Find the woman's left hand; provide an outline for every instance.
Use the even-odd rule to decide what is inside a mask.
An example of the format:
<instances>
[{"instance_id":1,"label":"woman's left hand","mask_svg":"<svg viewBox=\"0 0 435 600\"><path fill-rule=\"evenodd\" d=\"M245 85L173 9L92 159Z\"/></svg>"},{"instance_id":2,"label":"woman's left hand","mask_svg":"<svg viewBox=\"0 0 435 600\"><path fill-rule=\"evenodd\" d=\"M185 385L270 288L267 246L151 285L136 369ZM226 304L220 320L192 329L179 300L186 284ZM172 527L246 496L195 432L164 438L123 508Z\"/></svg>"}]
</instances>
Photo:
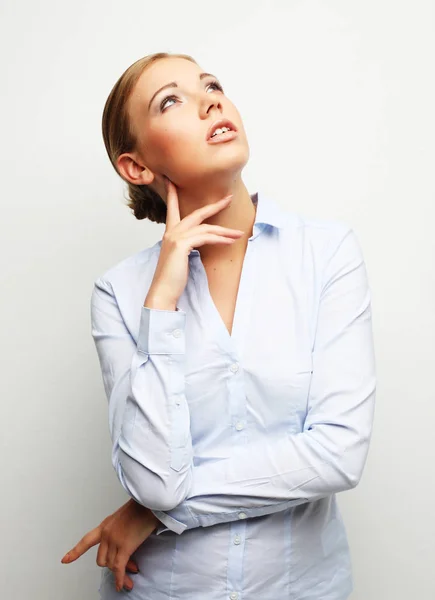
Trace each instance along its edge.
<instances>
[{"instance_id":1,"label":"woman's left hand","mask_svg":"<svg viewBox=\"0 0 435 600\"><path fill-rule=\"evenodd\" d=\"M138 568L134 561L130 559L131 555L143 541L147 539L160 523L151 510L130 499L116 511L107 517L95 528L86 533L80 541L62 558L61 563L68 563L73 562L93 546L100 543L96 561L101 568L106 566L115 573L117 591L120 591L123 586L131 590L134 582L125 574L126 568L133 572L138 572Z\"/></svg>"}]
</instances>

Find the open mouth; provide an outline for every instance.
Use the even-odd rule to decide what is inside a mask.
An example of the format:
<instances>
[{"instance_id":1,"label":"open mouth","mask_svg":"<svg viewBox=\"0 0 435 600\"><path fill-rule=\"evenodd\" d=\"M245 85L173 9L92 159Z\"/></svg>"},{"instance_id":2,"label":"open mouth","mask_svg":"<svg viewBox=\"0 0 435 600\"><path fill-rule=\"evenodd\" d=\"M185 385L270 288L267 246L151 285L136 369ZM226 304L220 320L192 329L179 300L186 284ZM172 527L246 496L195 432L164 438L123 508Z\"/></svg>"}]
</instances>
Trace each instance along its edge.
<instances>
[{"instance_id":1,"label":"open mouth","mask_svg":"<svg viewBox=\"0 0 435 600\"><path fill-rule=\"evenodd\" d=\"M231 139L236 135L237 129L234 124L230 121L226 119L221 119L213 124L209 130L207 136L207 141L218 140Z\"/></svg>"},{"instance_id":2,"label":"open mouth","mask_svg":"<svg viewBox=\"0 0 435 600\"><path fill-rule=\"evenodd\" d=\"M231 131L226 131L222 133L218 133L208 140L208 143L212 143L210 144L228 141L234 139L237 135L238 134L234 131L230 130Z\"/></svg>"},{"instance_id":3,"label":"open mouth","mask_svg":"<svg viewBox=\"0 0 435 600\"><path fill-rule=\"evenodd\" d=\"M211 138L213 138L217 136L222 135L227 132L230 131L234 131L230 128L228 127L224 127L222 128L217 128L213 134L212 134Z\"/></svg>"}]
</instances>

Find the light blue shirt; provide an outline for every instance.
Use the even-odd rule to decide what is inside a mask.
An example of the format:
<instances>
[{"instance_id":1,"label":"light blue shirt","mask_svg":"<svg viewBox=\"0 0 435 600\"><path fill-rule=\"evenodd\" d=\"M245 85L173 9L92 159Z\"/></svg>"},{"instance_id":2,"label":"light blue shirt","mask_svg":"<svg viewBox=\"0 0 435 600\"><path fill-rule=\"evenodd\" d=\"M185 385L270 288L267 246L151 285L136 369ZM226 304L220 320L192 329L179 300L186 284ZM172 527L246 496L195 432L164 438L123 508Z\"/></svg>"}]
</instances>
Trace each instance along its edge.
<instances>
[{"instance_id":1,"label":"light blue shirt","mask_svg":"<svg viewBox=\"0 0 435 600\"><path fill-rule=\"evenodd\" d=\"M352 568L346 532L335 494L354 488L361 479L369 448L374 414L376 382L370 291L363 255L354 230L342 221L310 218L284 209L260 191L250 197L257 206L254 228L245 254L231 336L210 295L206 274L198 249L190 252L188 281L174 311L151 309L143 306L159 257L161 241L119 262L95 281L91 302L92 333L98 354L108 404L113 466L124 489L139 503L152 509L163 524L132 554L141 572L133 576L133 592L116 592L113 572L104 567L99 594L105 599L176 600L346 600L353 589Z\"/></svg>"}]
</instances>

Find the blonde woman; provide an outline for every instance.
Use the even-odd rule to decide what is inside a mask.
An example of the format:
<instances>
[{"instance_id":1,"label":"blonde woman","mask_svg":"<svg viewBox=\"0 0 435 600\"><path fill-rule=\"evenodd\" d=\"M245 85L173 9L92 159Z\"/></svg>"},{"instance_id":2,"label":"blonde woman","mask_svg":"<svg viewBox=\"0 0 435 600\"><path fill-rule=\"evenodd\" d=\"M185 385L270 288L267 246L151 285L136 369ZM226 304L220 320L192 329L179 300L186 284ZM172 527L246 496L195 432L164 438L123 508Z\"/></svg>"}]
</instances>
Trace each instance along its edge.
<instances>
[{"instance_id":1,"label":"blonde woman","mask_svg":"<svg viewBox=\"0 0 435 600\"><path fill-rule=\"evenodd\" d=\"M371 439L376 384L370 292L362 251L353 229L341 221L313 219L285 209L260 190L250 195L241 176L250 154L241 116L216 77L205 72L190 56L161 53L140 59L127 69L110 92L103 113L103 135L110 161L129 188L129 205L137 218L166 224L161 241L119 262L96 279L91 300L92 330L108 401L113 467L130 500L82 538L62 562L71 562L98 543L97 564L103 568L99 596L105 600L126 596L140 600L347 600L352 590L352 565L345 527L338 507L336 494L356 487L362 475Z\"/></svg>"}]
</instances>

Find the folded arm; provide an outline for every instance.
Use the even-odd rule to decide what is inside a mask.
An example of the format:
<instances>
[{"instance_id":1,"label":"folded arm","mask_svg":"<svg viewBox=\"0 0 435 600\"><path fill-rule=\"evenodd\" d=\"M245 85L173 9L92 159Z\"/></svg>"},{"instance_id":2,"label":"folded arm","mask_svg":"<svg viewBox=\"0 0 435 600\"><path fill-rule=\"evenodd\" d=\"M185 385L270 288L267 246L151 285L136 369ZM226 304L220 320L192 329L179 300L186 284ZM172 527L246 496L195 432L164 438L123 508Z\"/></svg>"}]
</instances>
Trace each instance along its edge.
<instances>
[{"instance_id":1,"label":"folded arm","mask_svg":"<svg viewBox=\"0 0 435 600\"><path fill-rule=\"evenodd\" d=\"M193 453L190 429L190 415L184 392L185 321L186 313L180 310L172 311L153 309L142 306L137 344L133 339L123 319L110 283L99 278L95 283L91 299L91 312L92 334L98 354L104 386L109 406L109 425L112 442L112 464L122 485L129 495L142 505L159 510L170 510L185 499L190 488L193 464Z\"/></svg>"}]
</instances>

